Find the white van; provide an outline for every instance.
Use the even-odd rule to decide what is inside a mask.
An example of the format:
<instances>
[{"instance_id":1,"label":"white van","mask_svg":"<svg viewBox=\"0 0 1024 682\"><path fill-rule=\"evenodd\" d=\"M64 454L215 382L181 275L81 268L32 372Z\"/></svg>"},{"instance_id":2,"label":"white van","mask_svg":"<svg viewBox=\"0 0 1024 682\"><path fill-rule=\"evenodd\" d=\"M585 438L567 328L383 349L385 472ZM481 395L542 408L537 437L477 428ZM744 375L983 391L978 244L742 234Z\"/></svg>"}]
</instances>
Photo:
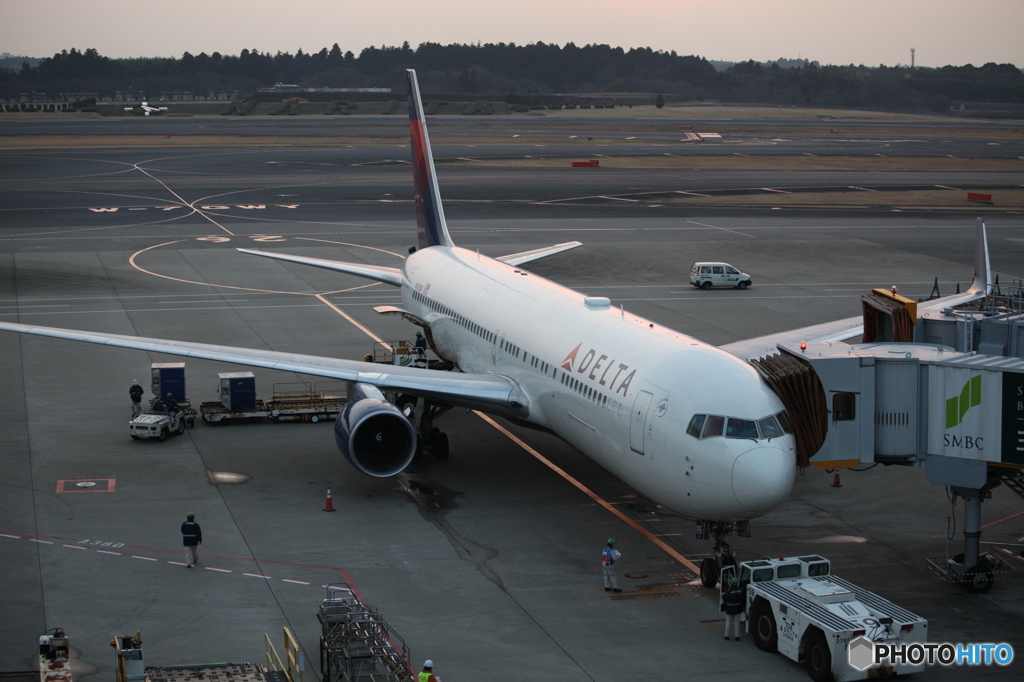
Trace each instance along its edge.
<instances>
[{"instance_id":1,"label":"white van","mask_svg":"<svg viewBox=\"0 0 1024 682\"><path fill-rule=\"evenodd\" d=\"M744 289L752 284L751 277L726 263L718 262L698 262L693 264L690 275L690 283L694 286L707 290L713 287L731 287Z\"/></svg>"}]
</instances>

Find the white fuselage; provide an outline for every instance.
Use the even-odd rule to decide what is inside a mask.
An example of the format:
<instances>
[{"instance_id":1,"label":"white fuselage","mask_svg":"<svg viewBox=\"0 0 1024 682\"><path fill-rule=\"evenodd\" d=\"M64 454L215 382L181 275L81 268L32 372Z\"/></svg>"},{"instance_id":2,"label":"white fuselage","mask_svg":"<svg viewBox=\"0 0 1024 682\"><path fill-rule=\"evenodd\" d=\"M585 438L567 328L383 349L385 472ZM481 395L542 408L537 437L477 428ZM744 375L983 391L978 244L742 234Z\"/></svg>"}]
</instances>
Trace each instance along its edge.
<instances>
[{"instance_id":1,"label":"white fuselage","mask_svg":"<svg viewBox=\"0 0 1024 682\"><path fill-rule=\"evenodd\" d=\"M694 415L703 414L755 421L781 413L784 405L751 365L734 356L685 335L609 306L607 300L593 299L521 269L458 247L431 247L413 253L404 263L402 291L406 310L428 322L437 352L469 373L498 373L515 379L530 400L528 421L550 429L655 502L691 517L719 521L748 519L770 512L790 494L796 468L795 439L790 433L762 437L695 437L686 432Z\"/></svg>"}]
</instances>

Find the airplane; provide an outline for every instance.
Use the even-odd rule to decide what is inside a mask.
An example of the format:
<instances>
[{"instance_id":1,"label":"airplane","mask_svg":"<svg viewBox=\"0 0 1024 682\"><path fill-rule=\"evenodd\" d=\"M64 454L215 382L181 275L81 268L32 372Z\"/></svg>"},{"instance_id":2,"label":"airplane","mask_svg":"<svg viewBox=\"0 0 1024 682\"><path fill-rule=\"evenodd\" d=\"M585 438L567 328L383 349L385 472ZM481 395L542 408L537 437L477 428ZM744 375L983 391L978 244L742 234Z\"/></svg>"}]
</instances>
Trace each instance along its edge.
<instances>
[{"instance_id":1,"label":"airplane","mask_svg":"<svg viewBox=\"0 0 1024 682\"><path fill-rule=\"evenodd\" d=\"M145 100L139 104L133 107L124 107L124 111L147 116L154 115L159 115L168 111L168 107L155 107L150 105Z\"/></svg>"},{"instance_id":2,"label":"airplane","mask_svg":"<svg viewBox=\"0 0 1024 682\"><path fill-rule=\"evenodd\" d=\"M376 307L378 313L400 315L421 328L434 352L460 371L377 365L353 360L0 322L3 330L256 366L348 381L350 400L335 422L335 441L347 461L358 471L373 477L393 477L407 468L419 452L448 458L448 438L433 423L453 406L473 409L556 434L653 501L686 517L702 521L715 542L715 559L705 559L699 568L704 585L715 586L721 566L735 562L724 536L749 534L749 521L779 507L791 492L797 470L802 415L794 415L749 359L777 352L779 343L848 339L862 334L860 317L717 347L612 306L609 298L585 295L533 274L523 265L580 246L576 241L495 258L455 246L447 229L415 70L407 72L418 244L397 268L243 249L242 253L333 270L399 287L403 305ZM919 309L946 307L988 294L992 285L983 225L980 221L974 283L967 293L930 302Z\"/></svg>"}]
</instances>

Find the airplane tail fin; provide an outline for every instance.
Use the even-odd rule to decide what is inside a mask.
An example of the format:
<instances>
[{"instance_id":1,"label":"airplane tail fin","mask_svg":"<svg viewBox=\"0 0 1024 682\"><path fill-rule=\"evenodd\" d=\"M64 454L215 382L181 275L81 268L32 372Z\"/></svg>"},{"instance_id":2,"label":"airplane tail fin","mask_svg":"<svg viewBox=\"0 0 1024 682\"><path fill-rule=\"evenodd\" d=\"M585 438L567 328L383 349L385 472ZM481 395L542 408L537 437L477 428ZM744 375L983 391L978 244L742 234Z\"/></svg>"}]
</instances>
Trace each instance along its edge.
<instances>
[{"instance_id":1,"label":"airplane tail fin","mask_svg":"<svg viewBox=\"0 0 1024 682\"><path fill-rule=\"evenodd\" d=\"M991 268L987 239L986 227L983 219L979 217L976 223L976 245L974 277L968 293L979 293L987 296L991 294L994 285Z\"/></svg>"},{"instance_id":2,"label":"airplane tail fin","mask_svg":"<svg viewBox=\"0 0 1024 682\"><path fill-rule=\"evenodd\" d=\"M418 238L418 248L422 249L431 246L453 246L446 224L435 171L415 69L408 69L407 74L409 97L409 117L414 177L415 201L417 216Z\"/></svg>"}]
</instances>

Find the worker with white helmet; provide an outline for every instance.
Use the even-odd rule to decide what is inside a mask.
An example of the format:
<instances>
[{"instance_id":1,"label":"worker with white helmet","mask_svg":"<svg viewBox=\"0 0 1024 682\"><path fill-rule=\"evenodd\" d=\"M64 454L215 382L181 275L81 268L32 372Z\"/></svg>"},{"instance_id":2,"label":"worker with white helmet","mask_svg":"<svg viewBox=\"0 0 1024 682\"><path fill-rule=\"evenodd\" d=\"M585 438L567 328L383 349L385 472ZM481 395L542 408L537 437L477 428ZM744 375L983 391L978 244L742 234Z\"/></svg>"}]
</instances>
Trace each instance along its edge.
<instances>
[{"instance_id":1,"label":"worker with white helmet","mask_svg":"<svg viewBox=\"0 0 1024 682\"><path fill-rule=\"evenodd\" d=\"M132 385L129 390L129 394L131 399L132 413L132 418L134 419L142 414L141 401L144 391L137 380L133 380Z\"/></svg>"},{"instance_id":2,"label":"worker with white helmet","mask_svg":"<svg viewBox=\"0 0 1024 682\"><path fill-rule=\"evenodd\" d=\"M424 662L423 669L418 675L417 682L440 682L439 678L433 675L432 670L434 664L432 660L429 659Z\"/></svg>"}]
</instances>

